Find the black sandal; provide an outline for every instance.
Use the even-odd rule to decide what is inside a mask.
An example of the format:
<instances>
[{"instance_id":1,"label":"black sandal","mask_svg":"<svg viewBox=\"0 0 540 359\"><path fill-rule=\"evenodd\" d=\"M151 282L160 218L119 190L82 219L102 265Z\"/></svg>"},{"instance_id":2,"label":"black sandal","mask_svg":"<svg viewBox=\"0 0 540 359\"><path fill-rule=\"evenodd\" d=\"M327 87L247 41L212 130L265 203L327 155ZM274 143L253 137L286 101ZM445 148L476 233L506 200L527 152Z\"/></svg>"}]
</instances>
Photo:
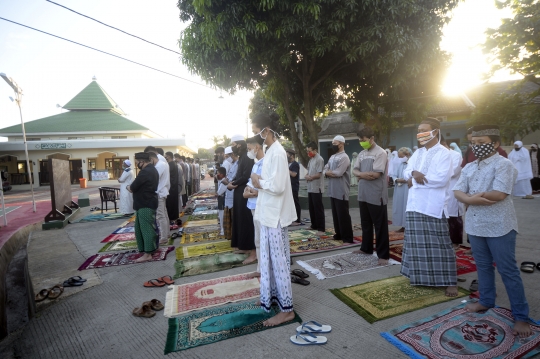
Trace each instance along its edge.
<instances>
[{"instance_id":1,"label":"black sandal","mask_svg":"<svg viewBox=\"0 0 540 359\"><path fill-rule=\"evenodd\" d=\"M299 269L295 269L291 271L291 274L297 276L301 278L308 278L309 276L308 274L303 271Z\"/></svg>"},{"instance_id":2,"label":"black sandal","mask_svg":"<svg viewBox=\"0 0 540 359\"><path fill-rule=\"evenodd\" d=\"M476 279L472 281L470 285L469 290L470 292L474 292L478 291L478 282Z\"/></svg>"},{"instance_id":3,"label":"black sandal","mask_svg":"<svg viewBox=\"0 0 540 359\"><path fill-rule=\"evenodd\" d=\"M529 273L533 273L535 269L536 265L536 263L532 262L522 262L521 265L520 269L522 272Z\"/></svg>"},{"instance_id":4,"label":"black sandal","mask_svg":"<svg viewBox=\"0 0 540 359\"><path fill-rule=\"evenodd\" d=\"M75 277L71 277L67 280L69 281L70 280L81 282L85 282L88 280L86 279L85 279L80 276L73 276Z\"/></svg>"},{"instance_id":5,"label":"black sandal","mask_svg":"<svg viewBox=\"0 0 540 359\"><path fill-rule=\"evenodd\" d=\"M540 264L539 262L536 266L537 269L540 270Z\"/></svg>"},{"instance_id":6,"label":"black sandal","mask_svg":"<svg viewBox=\"0 0 540 359\"><path fill-rule=\"evenodd\" d=\"M83 282L74 280L70 278L70 279L67 280L63 282L63 287L68 287L81 286L85 283Z\"/></svg>"},{"instance_id":7,"label":"black sandal","mask_svg":"<svg viewBox=\"0 0 540 359\"><path fill-rule=\"evenodd\" d=\"M295 275L291 275L291 282L294 283L300 284L306 286L310 284L310 282Z\"/></svg>"}]
</instances>

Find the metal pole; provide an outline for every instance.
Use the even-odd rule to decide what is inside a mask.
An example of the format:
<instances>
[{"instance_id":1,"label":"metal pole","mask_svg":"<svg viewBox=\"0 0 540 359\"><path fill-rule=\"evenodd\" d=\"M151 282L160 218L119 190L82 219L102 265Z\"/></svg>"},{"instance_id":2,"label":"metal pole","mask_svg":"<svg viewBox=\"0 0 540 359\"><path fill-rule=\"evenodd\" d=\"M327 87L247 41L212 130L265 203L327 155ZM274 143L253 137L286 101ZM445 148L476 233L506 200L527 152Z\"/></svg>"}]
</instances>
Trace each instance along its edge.
<instances>
[{"instance_id":1,"label":"metal pole","mask_svg":"<svg viewBox=\"0 0 540 359\"><path fill-rule=\"evenodd\" d=\"M20 93L17 93L17 103L19 107L20 116L23 135L23 139L24 143L26 159L28 175L28 179L30 184L31 190L32 199L33 207L33 211L35 214L36 210L36 205L34 195L33 183L32 178L32 172L30 168L29 158L27 146L27 142L26 137L24 124L22 115L21 104L21 97Z\"/></svg>"},{"instance_id":2,"label":"metal pole","mask_svg":"<svg viewBox=\"0 0 540 359\"><path fill-rule=\"evenodd\" d=\"M3 214L4 222L4 226L7 226L7 215L5 207L4 199L3 182L3 178L0 178L0 182L2 182L2 186L0 187L1 199L1 203Z\"/></svg>"}]
</instances>

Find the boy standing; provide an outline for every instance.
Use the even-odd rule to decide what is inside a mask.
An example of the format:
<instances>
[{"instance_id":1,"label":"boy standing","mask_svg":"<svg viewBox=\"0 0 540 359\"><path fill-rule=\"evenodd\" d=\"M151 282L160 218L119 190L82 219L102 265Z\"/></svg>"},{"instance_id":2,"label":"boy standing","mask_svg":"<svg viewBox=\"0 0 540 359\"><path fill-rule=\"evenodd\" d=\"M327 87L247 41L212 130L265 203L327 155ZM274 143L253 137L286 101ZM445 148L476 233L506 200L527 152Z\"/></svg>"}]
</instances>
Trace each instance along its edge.
<instances>
[{"instance_id":1,"label":"boy standing","mask_svg":"<svg viewBox=\"0 0 540 359\"><path fill-rule=\"evenodd\" d=\"M466 308L472 313L495 307L496 292L493 262L497 263L497 268L505 286L511 305L511 309L515 320L514 335L518 335L523 338L531 335L532 331L528 323L529 315L529 309L519 271L516 264L515 251L517 228L517 219L511 195L517 174L517 171L511 162L500 155L497 150L500 144L500 132L498 126L490 125L474 126L472 133L472 149L477 160L468 164L463 168L460 178L453 189L455 197L469 207L466 213L465 230L469 237L478 271L480 298L478 302L468 304Z\"/></svg>"}]
</instances>

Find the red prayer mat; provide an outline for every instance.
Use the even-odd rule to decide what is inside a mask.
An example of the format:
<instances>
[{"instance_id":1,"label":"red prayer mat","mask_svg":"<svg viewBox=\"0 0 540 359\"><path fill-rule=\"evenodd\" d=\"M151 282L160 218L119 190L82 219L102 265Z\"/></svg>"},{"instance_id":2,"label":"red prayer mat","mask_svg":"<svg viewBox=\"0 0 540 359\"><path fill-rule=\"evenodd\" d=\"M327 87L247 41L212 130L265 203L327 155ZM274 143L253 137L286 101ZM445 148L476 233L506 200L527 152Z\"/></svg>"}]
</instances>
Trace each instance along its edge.
<instances>
[{"instance_id":1,"label":"red prayer mat","mask_svg":"<svg viewBox=\"0 0 540 359\"><path fill-rule=\"evenodd\" d=\"M404 233L402 232L389 232L389 242L402 240L404 239ZM354 239L358 241L362 241L362 236L355 236ZM376 240L374 239L373 243L376 243Z\"/></svg>"},{"instance_id":2,"label":"red prayer mat","mask_svg":"<svg viewBox=\"0 0 540 359\"><path fill-rule=\"evenodd\" d=\"M102 243L106 243L116 241L131 241L136 240L134 231L133 233L125 233L113 234L109 235L104 239L100 242Z\"/></svg>"},{"instance_id":3,"label":"red prayer mat","mask_svg":"<svg viewBox=\"0 0 540 359\"><path fill-rule=\"evenodd\" d=\"M144 254L137 250L127 251L127 252L103 254L99 253L88 258L78 269L79 271L87 269L91 269L117 266L121 265L134 264L136 260ZM166 259L167 254L175 248L173 245L169 247L161 247L156 250L152 256L152 260L147 262L158 261Z\"/></svg>"}]
</instances>

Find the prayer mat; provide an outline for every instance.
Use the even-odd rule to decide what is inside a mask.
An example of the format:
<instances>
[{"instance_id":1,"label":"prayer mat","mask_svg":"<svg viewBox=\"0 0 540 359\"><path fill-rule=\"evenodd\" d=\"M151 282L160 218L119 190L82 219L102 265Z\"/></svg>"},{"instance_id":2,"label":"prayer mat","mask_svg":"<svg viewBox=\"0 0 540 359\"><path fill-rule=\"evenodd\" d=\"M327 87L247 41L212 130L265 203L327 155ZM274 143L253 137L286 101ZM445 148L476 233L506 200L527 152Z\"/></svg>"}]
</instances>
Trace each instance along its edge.
<instances>
[{"instance_id":1,"label":"prayer mat","mask_svg":"<svg viewBox=\"0 0 540 359\"><path fill-rule=\"evenodd\" d=\"M297 240L290 240L291 233L289 233L290 247L290 253L291 257L304 255L329 251L360 246L362 242L353 239L353 243L345 243L340 240L334 240L332 236L312 237L307 239Z\"/></svg>"},{"instance_id":2,"label":"prayer mat","mask_svg":"<svg viewBox=\"0 0 540 359\"><path fill-rule=\"evenodd\" d=\"M510 310L503 308L494 308L482 313L470 313L465 310L464 304L440 312L435 315L381 334L385 339L412 358L462 358L475 359L530 358L540 353L540 326L531 323L533 334L526 338L520 338L513 335L512 331L514 321Z\"/></svg>"},{"instance_id":3,"label":"prayer mat","mask_svg":"<svg viewBox=\"0 0 540 359\"><path fill-rule=\"evenodd\" d=\"M221 228L219 224L214 224L216 225L197 226L186 228L184 228L183 233L186 234L199 234L218 231L219 233ZM196 223L198 222L193 222Z\"/></svg>"},{"instance_id":4,"label":"prayer mat","mask_svg":"<svg viewBox=\"0 0 540 359\"><path fill-rule=\"evenodd\" d=\"M99 254L94 255L87 259L78 269L79 271L87 269L91 269L123 265L130 264L134 264L136 260L144 254L136 250L119 253ZM169 247L161 247L156 250L152 256L152 260L148 261L156 261L165 260L167 255L170 251L174 250L174 245Z\"/></svg>"},{"instance_id":5,"label":"prayer mat","mask_svg":"<svg viewBox=\"0 0 540 359\"><path fill-rule=\"evenodd\" d=\"M183 244L200 242L217 240L220 239L224 239L224 237L220 235L220 230L215 231L203 233L199 233L185 234L182 236L181 243Z\"/></svg>"},{"instance_id":6,"label":"prayer mat","mask_svg":"<svg viewBox=\"0 0 540 359\"><path fill-rule=\"evenodd\" d=\"M171 290L167 292L164 312L164 316L169 317L177 316L183 313L205 308L213 307L228 303L259 297L260 295L260 284L258 278L248 278L249 274L244 273L237 275L218 278L180 285L174 285L169 287Z\"/></svg>"},{"instance_id":7,"label":"prayer mat","mask_svg":"<svg viewBox=\"0 0 540 359\"><path fill-rule=\"evenodd\" d=\"M135 238L135 234L134 232L132 233L126 233L114 234L109 235L102 240L101 243L115 242L118 241L133 241L137 238Z\"/></svg>"},{"instance_id":8,"label":"prayer mat","mask_svg":"<svg viewBox=\"0 0 540 359\"><path fill-rule=\"evenodd\" d=\"M328 278L350 274L388 266L392 265L399 264L396 260L390 259L387 265L378 265L378 258L376 254L370 255L355 254L351 252L352 253L345 253L313 259L305 261L297 261L298 264L316 276L320 280Z\"/></svg>"},{"instance_id":9,"label":"prayer mat","mask_svg":"<svg viewBox=\"0 0 540 359\"><path fill-rule=\"evenodd\" d=\"M122 241L110 242L106 243L104 247L102 247L99 251L99 253L114 251L123 251L137 249L137 243L134 239L133 241ZM168 243L166 244L160 245L161 247L166 246L172 245L174 241L170 239Z\"/></svg>"},{"instance_id":10,"label":"prayer mat","mask_svg":"<svg viewBox=\"0 0 540 359\"><path fill-rule=\"evenodd\" d=\"M389 232L389 240L390 242L395 241L404 240L404 233L402 232ZM354 239L359 240L357 241L362 241L362 236L355 236ZM376 239L374 238L373 242L374 244L376 243Z\"/></svg>"},{"instance_id":11,"label":"prayer mat","mask_svg":"<svg viewBox=\"0 0 540 359\"><path fill-rule=\"evenodd\" d=\"M183 226L184 228L188 228L202 226L213 225L217 225L218 223L217 216L216 219L210 219L194 221L190 221L186 222Z\"/></svg>"},{"instance_id":12,"label":"prayer mat","mask_svg":"<svg viewBox=\"0 0 540 359\"><path fill-rule=\"evenodd\" d=\"M399 262L403 261L402 260L403 244L391 244L390 247L390 258L391 258Z\"/></svg>"},{"instance_id":13,"label":"prayer mat","mask_svg":"<svg viewBox=\"0 0 540 359\"><path fill-rule=\"evenodd\" d=\"M206 220L217 219L218 215L217 211L209 211L205 212L200 212L196 215L191 215L187 218L186 222L198 221L202 221Z\"/></svg>"},{"instance_id":14,"label":"prayer mat","mask_svg":"<svg viewBox=\"0 0 540 359\"><path fill-rule=\"evenodd\" d=\"M435 287L411 286L408 278L401 276L381 280L369 282L357 285L331 290L334 295L370 323L396 316L433 305L469 295L468 291L458 287L458 296L454 297L447 297L445 294L445 287Z\"/></svg>"},{"instance_id":15,"label":"prayer mat","mask_svg":"<svg viewBox=\"0 0 540 359\"><path fill-rule=\"evenodd\" d=\"M280 310L276 307L271 307L269 314L254 304L252 300L248 302L235 303L223 306L209 308L199 311L189 313L177 318L169 318L169 327L164 354L213 343L223 340L253 333L276 327L265 327L262 323L266 320L276 315ZM296 312L293 320L282 324L279 326L303 322Z\"/></svg>"},{"instance_id":16,"label":"prayer mat","mask_svg":"<svg viewBox=\"0 0 540 359\"><path fill-rule=\"evenodd\" d=\"M236 267L243 266L242 262L248 257L248 254L224 253L217 253L217 254L195 257L176 261L174 265L176 272L174 278L176 279L182 277L208 273L220 271Z\"/></svg>"},{"instance_id":17,"label":"prayer mat","mask_svg":"<svg viewBox=\"0 0 540 359\"><path fill-rule=\"evenodd\" d=\"M135 233L135 229L134 226L128 226L124 227L120 227L115 230L112 234L130 233Z\"/></svg>"},{"instance_id":18,"label":"prayer mat","mask_svg":"<svg viewBox=\"0 0 540 359\"><path fill-rule=\"evenodd\" d=\"M176 259L181 260L187 258L195 257L219 253L229 252L233 251L230 245L231 242L227 240L221 241L215 241L210 243L188 246L181 246L176 249Z\"/></svg>"},{"instance_id":19,"label":"prayer mat","mask_svg":"<svg viewBox=\"0 0 540 359\"><path fill-rule=\"evenodd\" d=\"M110 220L125 219L126 217L124 214L120 213L109 213L111 214L103 213L104 214L98 213L100 214L94 214L88 215L82 218L74 220L75 221L70 221L70 223L81 223L90 222L105 221Z\"/></svg>"},{"instance_id":20,"label":"prayer mat","mask_svg":"<svg viewBox=\"0 0 540 359\"><path fill-rule=\"evenodd\" d=\"M203 212L211 210L217 210L217 203L214 205L210 205L198 206L193 209L193 213L195 214L199 212Z\"/></svg>"}]
</instances>

